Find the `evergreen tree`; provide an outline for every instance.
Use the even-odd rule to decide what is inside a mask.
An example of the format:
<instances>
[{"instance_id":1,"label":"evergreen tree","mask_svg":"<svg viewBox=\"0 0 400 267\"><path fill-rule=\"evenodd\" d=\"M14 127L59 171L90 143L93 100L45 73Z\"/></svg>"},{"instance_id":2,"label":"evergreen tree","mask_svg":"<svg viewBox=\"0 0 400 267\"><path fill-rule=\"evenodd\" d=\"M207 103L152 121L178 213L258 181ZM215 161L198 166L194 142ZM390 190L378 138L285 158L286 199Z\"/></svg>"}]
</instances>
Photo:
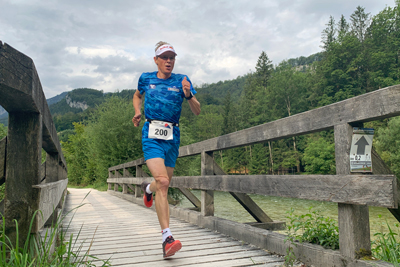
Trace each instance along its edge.
<instances>
[{"instance_id":1,"label":"evergreen tree","mask_svg":"<svg viewBox=\"0 0 400 267\"><path fill-rule=\"evenodd\" d=\"M264 89L267 87L270 78L273 71L273 67L272 62L268 57L268 56L263 50L257 61L256 67L256 74L260 84Z\"/></svg>"},{"instance_id":2,"label":"evergreen tree","mask_svg":"<svg viewBox=\"0 0 400 267\"><path fill-rule=\"evenodd\" d=\"M370 22L370 13L366 13L364 7L358 6L357 7L355 11L354 11L350 17L351 25L350 24L352 33L357 37L357 39L361 42L363 42Z\"/></svg>"},{"instance_id":3,"label":"evergreen tree","mask_svg":"<svg viewBox=\"0 0 400 267\"><path fill-rule=\"evenodd\" d=\"M335 42L336 36L336 32L335 21L333 17L331 15L329 21L326 25L328 26L323 30L322 35L322 41L324 50L329 50L330 45Z\"/></svg>"}]
</instances>

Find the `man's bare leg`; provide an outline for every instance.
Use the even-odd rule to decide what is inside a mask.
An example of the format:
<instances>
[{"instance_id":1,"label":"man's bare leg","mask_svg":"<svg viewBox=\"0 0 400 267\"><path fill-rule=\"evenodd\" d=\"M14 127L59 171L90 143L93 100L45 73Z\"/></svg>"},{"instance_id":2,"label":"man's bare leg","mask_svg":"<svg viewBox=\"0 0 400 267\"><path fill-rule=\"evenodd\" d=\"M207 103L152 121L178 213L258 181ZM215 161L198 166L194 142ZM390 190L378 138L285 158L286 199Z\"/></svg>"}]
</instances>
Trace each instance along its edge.
<instances>
[{"instance_id":1,"label":"man's bare leg","mask_svg":"<svg viewBox=\"0 0 400 267\"><path fill-rule=\"evenodd\" d=\"M155 204L156 210L160 225L162 230L168 228L169 228L169 206L167 197L168 193L168 188L173 174L174 168L170 167L165 167L164 163L164 159L160 158L155 158L145 161L151 173L155 180L150 184L150 189L152 192L156 192L156 198Z\"/></svg>"}]
</instances>

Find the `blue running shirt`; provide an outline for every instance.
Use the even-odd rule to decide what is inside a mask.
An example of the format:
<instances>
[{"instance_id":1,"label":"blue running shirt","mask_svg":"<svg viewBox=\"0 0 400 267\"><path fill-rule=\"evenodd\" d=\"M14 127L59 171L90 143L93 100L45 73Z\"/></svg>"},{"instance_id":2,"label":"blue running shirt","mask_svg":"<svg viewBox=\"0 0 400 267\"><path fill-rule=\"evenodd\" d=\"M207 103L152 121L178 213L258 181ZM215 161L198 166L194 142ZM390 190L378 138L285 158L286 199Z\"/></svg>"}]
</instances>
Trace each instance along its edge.
<instances>
[{"instance_id":1,"label":"blue running shirt","mask_svg":"<svg viewBox=\"0 0 400 267\"><path fill-rule=\"evenodd\" d=\"M182 103L185 97L182 87L182 81L185 76L191 85L190 89L193 94L197 93L193 87L191 82L186 75L172 73L170 78L166 79L159 79L157 76L157 72L143 73L139 79L138 84L138 90L142 96L145 92L144 107L145 119L157 120L175 123L179 123L182 107ZM179 127L174 127L174 136L173 140L169 140L166 142L180 143L180 132ZM148 139L148 132L149 122L146 122L142 130L142 140Z\"/></svg>"}]
</instances>

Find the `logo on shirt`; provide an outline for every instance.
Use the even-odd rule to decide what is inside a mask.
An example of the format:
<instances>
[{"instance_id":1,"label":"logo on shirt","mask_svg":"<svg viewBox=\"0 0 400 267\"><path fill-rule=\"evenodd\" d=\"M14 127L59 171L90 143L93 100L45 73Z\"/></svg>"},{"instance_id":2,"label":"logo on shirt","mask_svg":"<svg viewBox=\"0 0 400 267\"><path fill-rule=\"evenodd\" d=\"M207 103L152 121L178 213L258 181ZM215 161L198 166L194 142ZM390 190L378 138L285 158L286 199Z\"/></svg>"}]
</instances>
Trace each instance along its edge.
<instances>
[{"instance_id":1,"label":"logo on shirt","mask_svg":"<svg viewBox=\"0 0 400 267\"><path fill-rule=\"evenodd\" d=\"M152 84L150 84L150 89L155 89L156 87L156 85Z\"/></svg>"},{"instance_id":2,"label":"logo on shirt","mask_svg":"<svg viewBox=\"0 0 400 267\"><path fill-rule=\"evenodd\" d=\"M171 91L179 92L179 88L178 88L175 86L171 87L169 87L168 90Z\"/></svg>"}]
</instances>

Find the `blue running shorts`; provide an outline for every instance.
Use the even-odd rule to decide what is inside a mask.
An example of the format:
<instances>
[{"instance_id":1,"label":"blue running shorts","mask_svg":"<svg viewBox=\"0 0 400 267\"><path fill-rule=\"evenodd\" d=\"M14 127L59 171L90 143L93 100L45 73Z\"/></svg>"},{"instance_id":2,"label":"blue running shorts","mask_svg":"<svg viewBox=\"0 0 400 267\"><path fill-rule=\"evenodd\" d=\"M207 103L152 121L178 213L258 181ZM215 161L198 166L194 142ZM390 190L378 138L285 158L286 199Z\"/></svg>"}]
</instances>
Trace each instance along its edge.
<instances>
[{"instance_id":1,"label":"blue running shorts","mask_svg":"<svg viewBox=\"0 0 400 267\"><path fill-rule=\"evenodd\" d=\"M175 168L176 160L179 154L179 143L168 142L164 140L156 139L146 139L142 141L142 149L144 153L145 162L149 159L156 158L160 158L164 159L165 165L166 167L170 167Z\"/></svg>"}]
</instances>

